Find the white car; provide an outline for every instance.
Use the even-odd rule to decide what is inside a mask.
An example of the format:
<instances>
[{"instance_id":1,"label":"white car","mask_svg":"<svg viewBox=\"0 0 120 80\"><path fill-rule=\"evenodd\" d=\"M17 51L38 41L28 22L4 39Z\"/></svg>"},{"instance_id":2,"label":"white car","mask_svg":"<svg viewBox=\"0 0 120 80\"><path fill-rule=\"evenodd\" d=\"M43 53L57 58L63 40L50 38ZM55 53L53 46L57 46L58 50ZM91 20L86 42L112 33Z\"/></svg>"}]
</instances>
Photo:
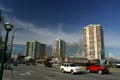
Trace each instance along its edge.
<instances>
[{"instance_id":1,"label":"white car","mask_svg":"<svg viewBox=\"0 0 120 80\"><path fill-rule=\"evenodd\" d=\"M115 62L115 66L116 68L120 68L120 62Z\"/></svg>"},{"instance_id":2,"label":"white car","mask_svg":"<svg viewBox=\"0 0 120 80\"><path fill-rule=\"evenodd\" d=\"M60 70L63 72L70 72L71 74L83 72L84 70L84 69L76 64L72 63L64 63L60 66Z\"/></svg>"}]
</instances>

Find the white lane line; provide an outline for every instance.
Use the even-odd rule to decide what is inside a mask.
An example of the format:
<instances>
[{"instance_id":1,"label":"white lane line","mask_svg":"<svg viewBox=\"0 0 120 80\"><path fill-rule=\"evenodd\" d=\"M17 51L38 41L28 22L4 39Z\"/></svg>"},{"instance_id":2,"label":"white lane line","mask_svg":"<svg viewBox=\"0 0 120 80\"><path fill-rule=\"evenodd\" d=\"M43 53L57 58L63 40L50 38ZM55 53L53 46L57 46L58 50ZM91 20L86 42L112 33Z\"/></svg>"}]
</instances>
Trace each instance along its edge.
<instances>
[{"instance_id":1,"label":"white lane line","mask_svg":"<svg viewBox=\"0 0 120 80\"><path fill-rule=\"evenodd\" d=\"M32 74L30 72L26 72L27 76L28 75Z\"/></svg>"},{"instance_id":2,"label":"white lane line","mask_svg":"<svg viewBox=\"0 0 120 80\"><path fill-rule=\"evenodd\" d=\"M22 74L18 74L23 76L27 74L24 73L20 73Z\"/></svg>"},{"instance_id":3,"label":"white lane line","mask_svg":"<svg viewBox=\"0 0 120 80\"><path fill-rule=\"evenodd\" d=\"M25 76L26 75L30 75L32 73L28 72L24 72L26 73L20 73L19 75Z\"/></svg>"}]
</instances>

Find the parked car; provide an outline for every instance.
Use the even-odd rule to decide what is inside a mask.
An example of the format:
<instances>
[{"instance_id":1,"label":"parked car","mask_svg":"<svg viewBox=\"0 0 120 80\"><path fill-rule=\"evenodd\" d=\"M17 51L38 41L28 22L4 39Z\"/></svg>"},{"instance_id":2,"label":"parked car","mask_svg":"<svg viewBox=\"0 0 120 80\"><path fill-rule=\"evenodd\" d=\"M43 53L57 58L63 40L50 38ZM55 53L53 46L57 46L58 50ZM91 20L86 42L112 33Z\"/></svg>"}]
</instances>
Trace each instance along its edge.
<instances>
[{"instance_id":1,"label":"parked car","mask_svg":"<svg viewBox=\"0 0 120 80\"><path fill-rule=\"evenodd\" d=\"M91 72L97 72L98 74L109 73L109 69L105 66L104 66L97 64L92 64L88 66L87 65L86 69L88 73Z\"/></svg>"},{"instance_id":2,"label":"parked car","mask_svg":"<svg viewBox=\"0 0 120 80\"><path fill-rule=\"evenodd\" d=\"M53 63L52 66L53 68L58 67L60 67L60 64L58 63Z\"/></svg>"},{"instance_id":3,"label":"parked car","mask_svg":"<svg viewBox=\"0 0 120 80\"><path fill-rule=\"evenodd\" d=\"M120 68L120 62L115 62L115 66L116 68Z\"/></svg>"},{"instance_id":4,"label":"parked car","mask_svg":"<svg viewBox=\"0 0 120 80\"><path fill-rule=\"evenodd\" d=\"M76 64L72 63L64 63L60 66L60 70L63 72L70 72L71 74L83 72L86 71L84 69Z\"/></svg>"},{"instance_id":5,"label":"parked car","mask_svg":"<svg viewBox=\"0 0 120 80\"><path fill-rule=\"evenodd\" d=\"M52 66L53 62L52 64L51 59L53 58L49 57L44 61L44 66L47 67L52 67Z\"/></svg>"},{"instance_id":6,"label":"parked car","mask_svg":"<svg viewBox=\"0 0 120 80\"><path fill-rule=\"evenodd\" d=\"M14 61L13 64L13 66L18 66L18 62L16 61Z\"/></svg>"}]
</instances>

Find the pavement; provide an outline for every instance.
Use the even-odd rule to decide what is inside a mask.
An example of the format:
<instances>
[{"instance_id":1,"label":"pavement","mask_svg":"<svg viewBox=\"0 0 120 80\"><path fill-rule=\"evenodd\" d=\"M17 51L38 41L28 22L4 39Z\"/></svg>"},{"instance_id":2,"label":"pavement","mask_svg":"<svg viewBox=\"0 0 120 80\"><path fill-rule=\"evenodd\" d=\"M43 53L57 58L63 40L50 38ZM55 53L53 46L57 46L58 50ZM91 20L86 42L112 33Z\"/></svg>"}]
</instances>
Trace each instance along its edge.
<instances>
[{"instance_id":1,"label":"pavement","mask_svg":"<svg viewBox=\"0 0 120 80\"><path fill-rule=\"evenodd\" d=\"M10 70L4 70L3 76L3 80L13 80L12 77L12 71Z\"/></svg>"},{"instance_id":2,"label":"pavement","mask_svg":"<svg viewBox=\"0 0 120 80\"><path fill-rule=\"evenodd\" d=\"M110 68L110 70L114 73L107 75L100 75L92 73L88 74L84 74L78 75L80 74L76 75L72 75L65 73L61 73L59 69L58 70L58 66L55 68L47 68L42 65L33 66L19 65L21 66L14 67L14 70L13 71L9 70L5 70L4 69L3 80L120 80L120 68Z\"/></svg>"},{"instance_id":3,"label":"pavement","mask_svg":"<svg viewBox=\"0 0 120 80\"><path fill-rule=\"evenodd\" d=\"M120 68L110 68L109 70L112 72L120 72Z\"/></svg>"}]
</instances>

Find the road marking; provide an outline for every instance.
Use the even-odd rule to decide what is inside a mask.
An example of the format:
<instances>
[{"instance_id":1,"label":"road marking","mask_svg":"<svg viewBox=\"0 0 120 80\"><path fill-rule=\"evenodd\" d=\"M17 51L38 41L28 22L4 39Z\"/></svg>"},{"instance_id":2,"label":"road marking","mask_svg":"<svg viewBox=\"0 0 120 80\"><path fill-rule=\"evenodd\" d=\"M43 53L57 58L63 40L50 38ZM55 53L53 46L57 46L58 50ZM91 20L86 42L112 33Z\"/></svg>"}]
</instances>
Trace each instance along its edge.
<instances>
[{"instance_id":1,"label":"road marking","mask_svg":"<svg viewBox=\"0 0 120 80\"><path fill-rule=\"evenodd\" d=\"M18 74L23 76L27 74L24 73L20 73L22 74Z\"/></svg>"},{"instance_id":2,"label":"road marking","mask_svg":"<svg viewBox=\"0 0 120 80\"><path fill-rule=\"evenodd\" d=\"M28 75L32 74L30 72L26 72L27 76Z\"/></svg>"},{"instance_id":3,"label":"road marking","mask_svg":"<svg viewBox=\"0 0 120 80\"><path fill-rule=\"evenodd\" d=\"M28 71L32 73L34 71L30 70Z\"/></svg>"},{"instance_id":4,"label":"road marking","mask_svg":"<svg viewBox=\"0 0 120 80\"><path fill-rule=\"evenodd\" d=\"M28 72L24 72L26 73L20 73L19 75L25 76L26 75L30 75L32 73Z\"/></svg>"}]
</instances>

